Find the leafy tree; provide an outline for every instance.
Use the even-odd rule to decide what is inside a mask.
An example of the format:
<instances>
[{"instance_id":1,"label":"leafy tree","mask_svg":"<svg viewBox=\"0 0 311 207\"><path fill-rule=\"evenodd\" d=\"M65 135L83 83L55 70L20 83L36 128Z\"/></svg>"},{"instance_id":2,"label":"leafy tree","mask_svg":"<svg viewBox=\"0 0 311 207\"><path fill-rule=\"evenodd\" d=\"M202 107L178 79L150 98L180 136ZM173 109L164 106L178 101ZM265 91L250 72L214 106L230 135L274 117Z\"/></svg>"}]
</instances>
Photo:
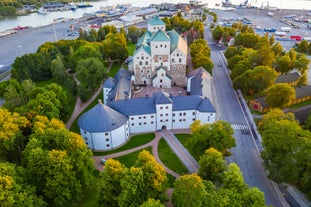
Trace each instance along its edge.
<instances>
[{"instance_id":1,"label":"leafy tree","mask_svg":"<svg viewBox=\"0 0 311 207\"><path fill-rule=\"evenodd\" d=\"M267 90L267 94L265 98L265 101L270 105L268 106L282 108L286 106L289 106L291 103L296 97L295 91L294 88L285 83L278 83L280 84L276 84Z\"/></svg>"},{"instance_id":2,"label":"leafy tree","mask_svg":"<svg viewBox=\"0 0 311 207\"><path fill-rule=\"evenodd\" d=\"M241 60L235 64L232 70L231 71L230 76L232 80L233 80L239 76L241 75L248 70L252 69L251 68L251 67L250 63L248 59L243 59Z\"/></svg>"},{"instance_id":3,"label":"leafy tree","mask_svg":"<svg viewBox=\"0 0 311 207\"><path fill-rule=\"evenodd\" d=\"M60 51L54 43L50 42L46 42L44 43L38 48L37 53L40 53L46 56L46 57L51 59L52 60L56 59L58 56L62 56L61 52Z\"/></svg>"},{"instance_id":4,"label":"leafy tree","mask_svg":"<svg viewBox=\"0 0 311 207\"><path fill-rule=\"evenodd\" d=\"M311 188L310 184L311 180L310 173L311 168L310 163L306 160L310 159L311 147L310 141L311 135L310 131L304 130L299 125L297 121L293 118L293 114L286 114L280 110L274 110L265 115L264 115L262 123L259 129L260 129L262 135L264 150L262 151L262 155L266 169L269 171L269 176L277 182L283 182L298 186L302 192L306 192L309 197L311 196L310 192Z\"/></svg>"},{"instance_id":5,"label":"leafy tree","mask_svg":"<svg viewBox=\"0 0 311 207\"><path fill-rule=\"evenodd\" d=\"M278 58L277 62L277 66L278 70L282 73L287 73L294 68L294 64L289 56L290 55L285 55Z\"/></svg>"},{"instance_id":6,"label":"leafy tree","mask_svg":"<svg viewBox=\"0 0 311 207\"><path fill-rule=\"evenodd\" d=\"M174 189L172 197L172 201L175 207L198 207L202 206L205 195L206 196L207 192L205 191L205 187L203 183L203 181L198 175L194 174L189 174L191 175L184 175L178 178L174 184Z\"/></svg>"},{"instance_id":7,"label":"leafy tree","mask_svg":"<svg viewBox=\"0 0 311 207\"><path fill-rule=\"evenodd\" d=\"M235 146L235 140L233 136L233 130L230 124L226 122L222 121L217 121L212 124L206 124L200 125L200 121L196 121L191 125L191 129L192 137L185 143L189 148L189 150L194 157L198 160L201 155L204 154L205 150L210 148L214 148L224 154L228 154L228 149Z\"/></svg>"},{"instance_id":8,"label":"leafy tree","mask_svg":"<svg viewBox=\"0 0 311 207\"><path fill-rule=\"evenodd\" d=\"M78 135L67 130L62 122L55 119L50 120L42 116L38 116L34 119L33 126L33 133L23 153L24 161L24 165L26 169L26 176L29 183L36 186L38 194L43 195L44 199L52 206L62 206L79 201L83 196L83 191L91 187L91 182L93 178L93 169L94 171L93 161L91 158L91 151L87 149L82 138Z\"/></svg>"},{"instance_id":9,"label":"leafy tree","mask_svg":"<svg viewBox=\"0 0 311 207\"><path fill-rule=\"evenodd\" d=\"M235 65L241 61L247 59L243 56L238 54L233 56L229 59L228 58L228 63L227 67L231 70L233 69Z\"/></svg>"},{"instance_id":10,"label":"leafy tree","mask_svg":"<svg viewBox=\"0 0 311 207\"><path fill-rule=\"evenodd\" d=\"M304 54L297 55L298 57L299 58L295 61L294 66L295 64L295 68L297 68L299 72L303 74L304 73L308 70L309 66L308 68L310 61L311 60L307 58Z\"/></svg>"},{"instance_id":11,"label":"leafy tree","mask_svg":"<svg viewBox=\"0 0 311 207\"><path fill-rule=\"evenodd\" d=\"M206 70L211 74L212 74L212 70L214 66L213 62L212 61L209 57L205 56L196 55L196 57L192 59L194 67L197 68L202 67Z\"/></svg>"},{"instance_id":12,"label":"leafy tree","mask_svg":"<svg viewBox=\"0 0 311 207\"><path fill-rule=\"evenodd\" d=\"M20 158L21 150L23 150L24 146L24 141L25 139L22 133L22 129L25 128L28 123L27 118L23 117L16 113L9 112L8 110L4 108L0 108L0 159L6 161L14 162L18 162Z\"/></svg>"},{"instance_id":13,"label":"leafy tree","mask_svg":"<svg viewBox=\"0 0 311 207\"><path fill-rule=\"evenodd\" d=\"M255 48L256 45L259 40L259 36L258 34L246 32L247 33L239 33L235 38L234 46L238 46L240 45L246 48Z\"/></svg>"},{"instance_id":14,"label":"leafy tree","mask_svg":"<svg viewBox=\"0 0 311 207\"><path fill-rule=\"evenodd\" d=\"M56 80L59 84L63 84L66 80L68 76L66 70L66 69L60 56L56 56L58 57L52 61L51 66L52 75Z\"/></svg>"},{"instance_id":15,"label":"leafy tree","mask_svg":"<svg viewBox=\"0 0 311 207\"><path fill-rule=\"evenodd\" d=\"M139 206L142 207L166 207L159 201L161 200L156 200L151 198L151 199L149 198L148 200L141 205Z\"/></svg>"},{"instance_id":16,"label":"leafy tree","mask_svg":"<svg viewBox=\"0 0 311 207\"><path fill-rule=\"evenodd\" d=\"M52 91L48 91L46 89L43 93L39 93L35 98L30 100L27 104L20 107L16 109L16 111L22 114L32 113L46 116L50 118L60 118L61 112L62 104L59 99L58 101L56 94Z\"/></svg>"},{"instance_id":17,"label":"leafy tree","mask_svg":"<svg viewBox=\"0 0 311 207\"><path fill-rule=\"evenodd\" d=\"M49 79L52 75L50 68L51 62L49 58L48 58L44 55L40 53L30 53L32 54L27 54L21 57L17 57L14 62L12 66L13 66L12 71L12 78L14 78L19 81L24 81L22 80L30 79L34 81L40 81Z\"/></svg>"},{"instance_id":18,"label":"leafy tree","mask_svg":"<svg viewBox=\"0 0 311 207\"><path fill-rule=\"evenodd\" d=\"M93 58L101 59L101 54L99 49L97 45L98 44L93 43L89 43L84 45L83 45L78 48L73 54L71 58L72 64L73 64L72 66L73 68L71 69L75 69L78 65L79 63L82 59Z\"/></svg>"},{"instance_id":19,"label":"leafy tree","mask_svg":"<svg viewBox=\"0 0 311 207\"><path fill-rule=\"evenodd\" d=\"M108 159L105 164L104 169L104 170L101 174L100 182L99 187L99 204L105 206L117 207L118 206L118 196L121 192L121 180L124 178L126 167L123 165L118 161L112 159Z\"/></svg>"},{"instance_id":20,"label":"leafy tree","mask_svg":"<svg viewBox=\"0 0 311 207\"><path fill-rule=\"evenodd\" d=\"M81 83L82 84L88 89L92 90L98 87L103 78L106 71L103 64L99 59L93 58L88 58L80 61L78 66L76 70L77 72L77 76Z\"/></svg>"},{"instance_id":21,"label":"leafy tree","mask_svg":"<svg viewBox=\"0 0 311 207\"><path fill-rule=\"evenodd\" d=\"M103 57L110 61L113 60L124 61L128 56L127 46L126 42L126 38L124 34L122 33L109 33L106 37L102 44L102 49L101 49Z\"/></svg>"},{"instance_id":22,"label":"leafy tree","mask_svg":"<svg viewBox=\"0 0 311 207\"><path fill-rule=\"evenodd\" d=\"M191 57L193 57L197 54L199 53L203 56L210 57L210 48L206 45L208 44L206 40L202 39L198 39L194 41L190 46L190 53Z\"/></svg>"},{"instance_id":23,"label":"leafy tree","mask_svg":"<svg viewBox=\"0 0 311 207\"><path fill-rule=\"evenodd\" d=\"M7 206L26 207L39 206L37 207L46 206L46 203L40 197L35 194L35 187L28 185L25 181L25 172L23 168L10 163L4 162L0 162L0 206L3 207Z\"/></svg>"},{"instance_id":24,"label":"leafy tree","mask_svg":"<svg viewBox=\"0 0 311 207\"><path fill-rule=\"evenodd\" d=\"M304 126L304 129L311 131L311 112L308 116L308 117L304 123L303 128Z\"/></svg>"},{"instance_id":25,"label":"leafy tree","mask_svg":"<svg viewBox=\"0 0 311 207\"><path fill-rule=\"evenodd\" d=\"M212 32L213 39L218 42L219 42L223 35L224 31L223 27L222 27L218 25Z\"/></svg>"},{"instance_id":26,"label":"leafy tree","mask_svg":"<svg viewBox=\"0 0 311 207\"><path fill-rule=\"evenodd\" d=\"M276 42L271 48L274 53L274 55L275 57L280 56L283 52L284 51L283 46L279 43L281 42Z\"/></svg>"},{"instance_id":27,"label":"leafy tree","mask_svg":"<svg viewBox=\"0 0 311 207\"><path fill-rule=\"evenodd\" d=\"M238 54L241 55L244 49L243 47L239 46L231 46L227 47L227 48L224 54L227 59L229 59L234 56Z\"/></svg>"},{"instance_id":28,"label":"leafy tree","mask_svg":"<svg viewBox=\"0 0 311 207\"><path fill-rule=\"evenodd\" d=\"M206 180L211 181L214 183L221 183L222 179L222 173L225 171L226 167L225 160L224 162L223 156L220 152L213 148L209 148L211 149L206 150L204 154L200 157L199 164L200 166L198 174L202 179Z\"/></svg>"}]
</instances>

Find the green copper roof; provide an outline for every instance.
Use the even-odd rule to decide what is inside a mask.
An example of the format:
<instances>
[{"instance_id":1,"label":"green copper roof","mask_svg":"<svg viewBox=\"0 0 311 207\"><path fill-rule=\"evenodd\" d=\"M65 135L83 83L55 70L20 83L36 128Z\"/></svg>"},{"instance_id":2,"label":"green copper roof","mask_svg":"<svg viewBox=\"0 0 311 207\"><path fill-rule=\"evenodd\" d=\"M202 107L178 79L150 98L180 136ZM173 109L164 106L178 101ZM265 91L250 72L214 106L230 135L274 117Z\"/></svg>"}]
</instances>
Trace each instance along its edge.
<instances>
[{"instance_id":1,"label":"green copper roof","mask_svg":"<svg viewBox=\"0 0 311 207\"><path fill-rule=\"evenodd\" d=\"M148 43L152 35L150 31L145 32L138 40L137 45L139 47L143 44L145 43L146 44Z\"/></svg>"},{"instance_id":2,"label":"green copper roof","mask_svg":"<svg viewBox=\"0 0 311 207\"><path fill-rule=\"evenodd\" d=\"M178 45L179 37L180 37L178 33L174 30L170 31L169 30L168 34L170 38L171 48L170 46L171 51L170 52L174 51L175 49Z\"/></svg>"},{"instance_id":3,"label":"green copper roof","mask_svg":"<svg viewBox=\"0 0 311 207\"><path fill-rule=\"evenodd\" d=\"M164 32L162 30L158 30L158 32L157 32L151 37L150 42L152 41L155 42L169 42L170 40L169 36Z\"/></svg>"},{"instance_id":4,"label":"green copper roof","mask_svg":"<svg viewBox=\"0 0 311 207\"><path fill-rule=\"evenodd\" d=\"M148 24L153 25L165 25L165 23L157 16L149 20Z\"/></svg>"},{"instance_id":5,"label":"green copper roof","mask_svg":"<svg viewBox=\"0 0 311 207\"><path fill-rule=\"evenodd\" d=\"M143 50L149 55L151 55L151 50L149 45L144 44L142 45L138 48L135 50L134 55L135 56L139 51Z\"/></svg>"}]
</instances>

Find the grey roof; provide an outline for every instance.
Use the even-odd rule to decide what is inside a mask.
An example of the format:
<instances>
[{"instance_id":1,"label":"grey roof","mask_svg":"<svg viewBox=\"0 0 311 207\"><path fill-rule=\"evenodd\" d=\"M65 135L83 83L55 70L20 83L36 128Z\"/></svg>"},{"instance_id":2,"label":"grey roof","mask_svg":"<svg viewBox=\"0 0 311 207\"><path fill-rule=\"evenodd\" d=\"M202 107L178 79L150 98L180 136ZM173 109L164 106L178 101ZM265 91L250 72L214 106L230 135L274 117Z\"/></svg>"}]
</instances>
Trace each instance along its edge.
<instances>
[{"instance_id":1,"label":"grey roof","mask_svg":"<svg viewBox=\"0 0 311 207\"><path fill-rule=\"evenodd\" d=\"M116 82L113 78L109 77L110 78L106 79L103 85L104 88L113 88L115 86Z\"/></svg>"},{"instance_id":2,"label":"grey roof","mask_svg":"<svg viewBox=\"0 0 311 207\"><path fill-rule=\"evenodd\" d=\"M171 104L172 102L172 100L170 99L168 94L163 92L159 92L161 93L157 93L153 94L155 104Z\"/></svg>"},{"instance_id":3,"label":"grey roof","mask_svg":"<svg viewBox=\"0 0 311 207\"><path fill-rule=\"evenodd\" d=\"M311 96L311 85L305 85L307 86L303 86L295 88L296 95L296 99L305 98L303 97Z\"/></svg>"},{"instance_id":4,"label":"grey roof","mask_svg":"<svg viewBox=\"0 0 311 207\"><path fill-rule=\"evenodd\" d=\"M190 84L191 84L190 91L190 95L197 95L202 96L203 94L203 90L202 86L203 82L203 79L211 75L202 67L201 67L197 69L192 71L188 74L188 78L190 78L192 77Z\"/></svg>"},{"instance_id":5,"label":"grey roof","mask_svg":"<svg viewBox=\"0 0 311 207\"><path fill-rule=\"evenodd\" d=\"M269 107L269 106L265 101L265 96L260 97L256 98L256 99L260 104L263 108Z\"/></svg>"},{"instance_id":6,"label":"grey roof","mask_svg":"<svg viewBox=\"0 0 311 207\"><path fill-rule=\"evenodd\" d=\"M128 71L123 68L121 68L115 75L116 84L115 85L110 92L108 99L108 102L112 100L122 100L128 98L130 93L131 93L131 75Z\"/></svg>"},{"instance_id":7,"label":"grey roof","mask_svg":"<svg viewBox=\"0 0 311 207\"><path fill-rule=\"evenodd\" d=\"M118 128L123 125L127 122L128 118L122 114L106 105L101 103L98 103L98 104L88 111L81 116L78 120L78 124L80 128L89 132L102 132L111 131Z\"/></svg>"},{"instance_id":8,"label":"grey roof","mask_svg":"<svg viewBox=\"0 0 311 207\"><path fill-rule=\"evenodd\" d=\"M293 72L295 73L291 73L280 75L277 77L275 83L289 83L297 81L300 77L300 74L297 72Z\"/></svg>"},{"instance_id":9,"label":"grey roof","mask_svg":"<svg viewBox=\"0 0 311 207\"><path fill-rule=\"evenodd\" d=\"M208 98L203 98L202 96L198 96L194 95L196 96L172 96L171 98L173 102L173 111L192 110L197 110L201 112L216 112L215 109Z\"/></svg>"},{"instance_id":10,"label":"grey roof","mask_svg":"<svg viewBox=\"0 0 311 207\"><path fill-rule=\"evenodd\" d=\"M295 116L295 118L299 120L300 124L304 124L304 123L310 114L311 112L311 105L306 105L308 106L305 106L295 109L292 111L291 111Z\"/></svg>"},{"instance_id":11,"label":"grey roof","mask_svg":"<svg viewBox=\"0 0 311 207\"><path fill-rule=\"evenodd\" d=\"M128 116L139 115L148 114L152 114L156 112L154 101L154 98L152 97L139 97L141 98L136 98L124 100L113 101L109 102L109 106L114 109Z\"/></svg>"}]
</instances>

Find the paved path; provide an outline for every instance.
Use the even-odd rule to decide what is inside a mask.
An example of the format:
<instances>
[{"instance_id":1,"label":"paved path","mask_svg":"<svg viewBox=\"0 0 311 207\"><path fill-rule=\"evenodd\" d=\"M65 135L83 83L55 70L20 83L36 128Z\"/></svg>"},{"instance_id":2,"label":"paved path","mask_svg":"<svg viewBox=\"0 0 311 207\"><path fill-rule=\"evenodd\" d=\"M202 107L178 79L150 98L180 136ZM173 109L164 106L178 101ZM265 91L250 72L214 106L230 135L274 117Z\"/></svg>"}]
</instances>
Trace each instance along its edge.
<instances>
[{"instance_id":1,"label":"paved path","mask_svg":"<svg viewBox=\"0 0 311 207\"><path fill-rule=\"evenodd\" d=\"M175 136L172 132L173 131L163 130L162 129L161 133L171 148L184 164L191 173L197 173L198 171L199 165L197 162L184 147Z\"/></svg>"},{"instance_id":2,"label":"paved path","mask_svg":"<svg viewBox=\"0 0 311 207\"><path fill-rule=\"evenodd\" d=\"M152 147L152 153L158 163L162 165L166 171L168 173L172 175L176 178L180 177L179 176L179 175L164 165L158 156L158 143L161 138L162 138L162 134L159 132L155 132L155 138L151 141L150 142L145 144L131 149L116 153L108 155L102 156L94 156L93 158L95 161L95 165L98 170L102 171L103 169L102 163L101 165L100 163L100 159L103 158L107 159L112 158L118 157L137 151L143 149L147 147Z\"/></svg>"},{"instance_id":3,"label":"paved path","mask_svg":"<svg viewBox=\"0 0 311 207\"><path fill-rule=\"evenodd\" d=\"M79 96L77 97L75 107L73 112L71 116L66 123L66 128L69 129L70 129L73 123L81 113L82 112L91 104L94 100L102 91L102 85L101 85L91 98L86 102L84 103L82 102ZM107 69L107 71L108 73L113 64L113 62L111 62ZM79 83L79 81L77 80L75 75L73 76L74 78L78 85Z\"/></svg>"}]
</instances>

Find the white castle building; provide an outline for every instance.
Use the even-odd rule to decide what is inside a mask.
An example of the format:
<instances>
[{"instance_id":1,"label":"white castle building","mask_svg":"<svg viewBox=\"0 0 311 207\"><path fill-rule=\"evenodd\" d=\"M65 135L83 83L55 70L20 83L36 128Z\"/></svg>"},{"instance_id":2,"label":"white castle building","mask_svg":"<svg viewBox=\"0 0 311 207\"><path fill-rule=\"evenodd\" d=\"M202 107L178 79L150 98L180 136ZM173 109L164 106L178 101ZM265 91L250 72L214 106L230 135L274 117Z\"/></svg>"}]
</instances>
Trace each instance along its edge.
<instances>
[{"instance_id":1,"label":"white castle building","mask_svg":"<svg viewBox=\"0 0 311 207\"><path fill-rule=\"evenodd\" d=\"M122 68L117 73L114 78L110 77L103 83L103 103L101 101L94 107L85 113L79 118L78 123L81 134L89 148L93 150L106 150L113 149L125 143L133 133L153 132L164 128L170 130L188 128L194 120L200 120L202 124L215 122L216 112L210 100L212 100L211 83L212 80L210 74L202 68L192 71L186 76L187 43L174 31L165 34L165 24L157 17L149 22L148 27L148 31L140 39L136 50L133 57L134 69L134 77L126 70ZM150 85L156 88L169 88L173 85L182 86L187 86L187 96L174 96L164 92L156 93L150 96L135 98L131 98L131 85L133 78L135 84Z\"/></svg>"},{"instance_id":2,"label":"white castle building","mask_svg":"<svg viewBox=\"0 0 311 207\"><path fill-rule=\"evenodd\" d=\"M133 56L133 65L135 77L134 83L140 85L151 85L156 88L169 88L173 85L182 87L186 86L186 70L188 49L187 42L174 30L166 32L166 25L159 17L155 17L148 22L148 30L138 41L136 49Z\"/></svg>"}]
</instances>

